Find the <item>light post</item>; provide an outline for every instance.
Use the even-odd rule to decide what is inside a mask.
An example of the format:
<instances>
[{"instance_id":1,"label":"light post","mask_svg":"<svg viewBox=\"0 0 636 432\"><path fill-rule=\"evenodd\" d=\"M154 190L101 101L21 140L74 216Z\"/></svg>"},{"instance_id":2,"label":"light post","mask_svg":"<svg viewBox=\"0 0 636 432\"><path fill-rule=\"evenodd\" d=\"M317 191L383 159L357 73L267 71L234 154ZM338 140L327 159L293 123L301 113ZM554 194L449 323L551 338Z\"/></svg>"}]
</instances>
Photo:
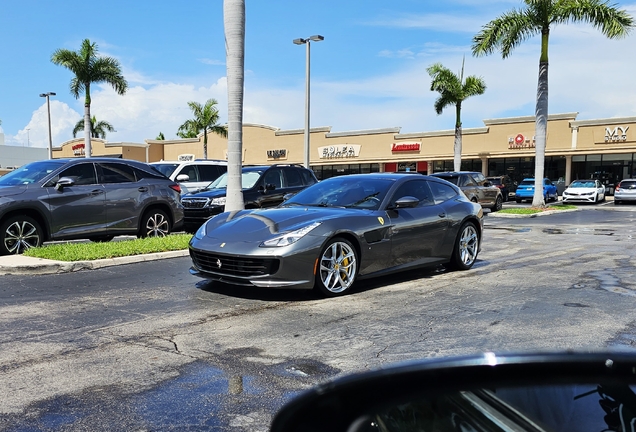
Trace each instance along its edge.
<instances>
[{"instance_id":1,"label":"light post","mask_svg":"<svg viewBox=\"0 0 636 432\"><path fill-rule=\"evenodd\" d=\"M49 160L52 159L52 142L51 123L49 96L54 96L57 94L54 92L46 92L48 93L44 93L40 94L40 97L45 97L46 99L47 104L48 120L48 136L49 140L48 147L48 156Z\"/></svg>"},{"instance_id":2,"label":"light post","mask_svg":"<svg viewBox=\"0 0 636 432\"><path fill-rule=\"evenodd\" d=\"M320 35L313 35L306 39L300 38L293 40L293 43L299 45L306 44L306 72L305 95L305 121L304 144L304 167L310 169L310 93L310 42L312 41L316 42L324 40L324 37Z\"/></svg>"}]
</instances>

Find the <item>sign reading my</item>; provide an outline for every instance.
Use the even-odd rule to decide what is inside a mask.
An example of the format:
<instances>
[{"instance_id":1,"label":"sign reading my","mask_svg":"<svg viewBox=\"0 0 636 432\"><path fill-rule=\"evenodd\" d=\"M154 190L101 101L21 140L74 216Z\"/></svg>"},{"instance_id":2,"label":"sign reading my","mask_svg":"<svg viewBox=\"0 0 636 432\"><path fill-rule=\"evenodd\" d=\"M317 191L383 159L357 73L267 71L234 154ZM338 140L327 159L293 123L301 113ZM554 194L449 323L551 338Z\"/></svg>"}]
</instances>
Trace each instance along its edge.
<instances>
[{"instance_id":1,"label":"sign reading my","mask_svg":"<svg viewBox=\"0 0 636 432\"><path fill-rule=\"evenodd\" d=\"M608 127L605 128L605 142L621 142L627 140L627 131L629 128L629 126L616 126L613 130Z\"/></svg>"}]
</instances>

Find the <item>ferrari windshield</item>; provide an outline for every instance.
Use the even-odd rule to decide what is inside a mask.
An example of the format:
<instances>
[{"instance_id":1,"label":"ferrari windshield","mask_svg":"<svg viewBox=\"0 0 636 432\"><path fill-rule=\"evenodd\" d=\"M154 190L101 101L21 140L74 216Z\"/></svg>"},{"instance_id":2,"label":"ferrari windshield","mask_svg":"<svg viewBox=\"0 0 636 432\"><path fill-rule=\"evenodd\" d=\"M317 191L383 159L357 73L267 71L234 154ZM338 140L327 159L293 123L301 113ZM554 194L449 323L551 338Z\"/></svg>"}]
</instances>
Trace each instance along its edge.
<instances>
[{"instance_id":1,"label":"ferrari windshield","mask_svg":"<svg viewBox=\"0 0 636 432\"><path fill-rule=\"evenodd\" d=\"M48 161L34 162L23 166L0 177L0 186L10 186L31 184L41 180L49 174L64 165L66 161Z\"/></svg>"},{"instance_id":2,"label":"ferrari windshield","mask_svg":"<svg viewBox=\"0 0 636 432\"><path fill-rule=\"evenodd\" d=\"M288 205L306 205L313 206L362 208L363 209L378 209L380 204L388 192L394 181L389 179L362 176L342 176L329 178L313 185L303 190L282 204L283 206Z\"/></svg>"}]
</instances>

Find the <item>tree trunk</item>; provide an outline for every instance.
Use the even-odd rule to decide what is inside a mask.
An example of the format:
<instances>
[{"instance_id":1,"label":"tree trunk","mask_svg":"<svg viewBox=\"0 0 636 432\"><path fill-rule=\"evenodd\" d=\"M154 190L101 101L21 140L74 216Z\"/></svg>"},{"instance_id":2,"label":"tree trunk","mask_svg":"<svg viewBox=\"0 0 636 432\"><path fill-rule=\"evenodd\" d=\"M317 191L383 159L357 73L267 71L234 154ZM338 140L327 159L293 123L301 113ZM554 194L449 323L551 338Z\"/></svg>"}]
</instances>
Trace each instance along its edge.
<instances>
[{"instance_id":1,"label":"tree trunk","mask_svg":"<svg viewBox=\"0 0 636 432\"><path fill-rule=\"evenodd\" d=\"M461 108L461 103L456 103L456 123L455 127L454 148L454 171L460 171L461 169L462 138ZM463 75L463 66L462 68L462 77Z\"/></svg>"},{"instance_id":2,"label":"tree trunk","mask_svg":"<svg viewBox=\"0 0 636 432\"><path fill-rule=\"evenodd\" d=\"M545 159L545 153L547 133L548 103L548 61L541 61L539 65L539 75L538 82L537 99L535 116L535 189L532 203L532 207L545 207L545 202L543 192L543 186Z\"/></svg>"},{"instance_id":3,"label":"tree trunk","mask_svg":"<svg viewBox=\"0 0 636 432\"><path fill-rule=\"evenodd\" d=\"M226 47L227 80L228 92L228 178L225 211L236 211L244 208L241 179L242 163L242 132L244 72L245 9L245 0L224 0L223 6Z\"/></svg>"},{"instance_id":4,"label":"tree trunk","mask_svg":"<svg viewBox=\"0 0 636 432\"><path fill-rule=\"evenodd\" d=\"M204 133L203 152L203 159L207 160L208 159L207 144L207 138L208 129L206 128L204 128L203 133Z\"/></svg>"},{"instance_id":5,"label":"tree trunk","mask_svg":"<svg viewBox=\"0 0 636 432\"><path fill-rule=\"evenodd\" d=\"M90 94L90 84L87 84L86 87L85 104L84 109L84 121L85 143L85 157L90 158L92 154L91 138L92 136L92 128L90 112L90 105L91 101Z\"/></svg>"}]
</instances>

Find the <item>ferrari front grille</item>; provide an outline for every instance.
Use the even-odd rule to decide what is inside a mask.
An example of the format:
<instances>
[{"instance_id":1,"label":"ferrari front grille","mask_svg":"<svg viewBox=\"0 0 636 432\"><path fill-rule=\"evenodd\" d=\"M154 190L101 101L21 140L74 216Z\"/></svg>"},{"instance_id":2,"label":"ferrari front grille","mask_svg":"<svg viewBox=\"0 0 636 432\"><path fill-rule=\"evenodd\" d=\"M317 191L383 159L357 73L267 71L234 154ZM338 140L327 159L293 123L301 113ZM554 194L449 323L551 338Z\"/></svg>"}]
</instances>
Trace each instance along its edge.
<instances>
[{"instance_id":1,"label":"ferrari front grille","mask_svg":"<svg viewBox=\"0 0 636 432\"><path fill-rule=\"evenodd\" d=\"M190 249L190 255L196 267L202 271L217 274L245 278L257 276L270 275L276 273L279 267L279 260L275 258L264 258L244 256L239 256L225 255L203 251Z\"/></svg>"}]
</instances>

